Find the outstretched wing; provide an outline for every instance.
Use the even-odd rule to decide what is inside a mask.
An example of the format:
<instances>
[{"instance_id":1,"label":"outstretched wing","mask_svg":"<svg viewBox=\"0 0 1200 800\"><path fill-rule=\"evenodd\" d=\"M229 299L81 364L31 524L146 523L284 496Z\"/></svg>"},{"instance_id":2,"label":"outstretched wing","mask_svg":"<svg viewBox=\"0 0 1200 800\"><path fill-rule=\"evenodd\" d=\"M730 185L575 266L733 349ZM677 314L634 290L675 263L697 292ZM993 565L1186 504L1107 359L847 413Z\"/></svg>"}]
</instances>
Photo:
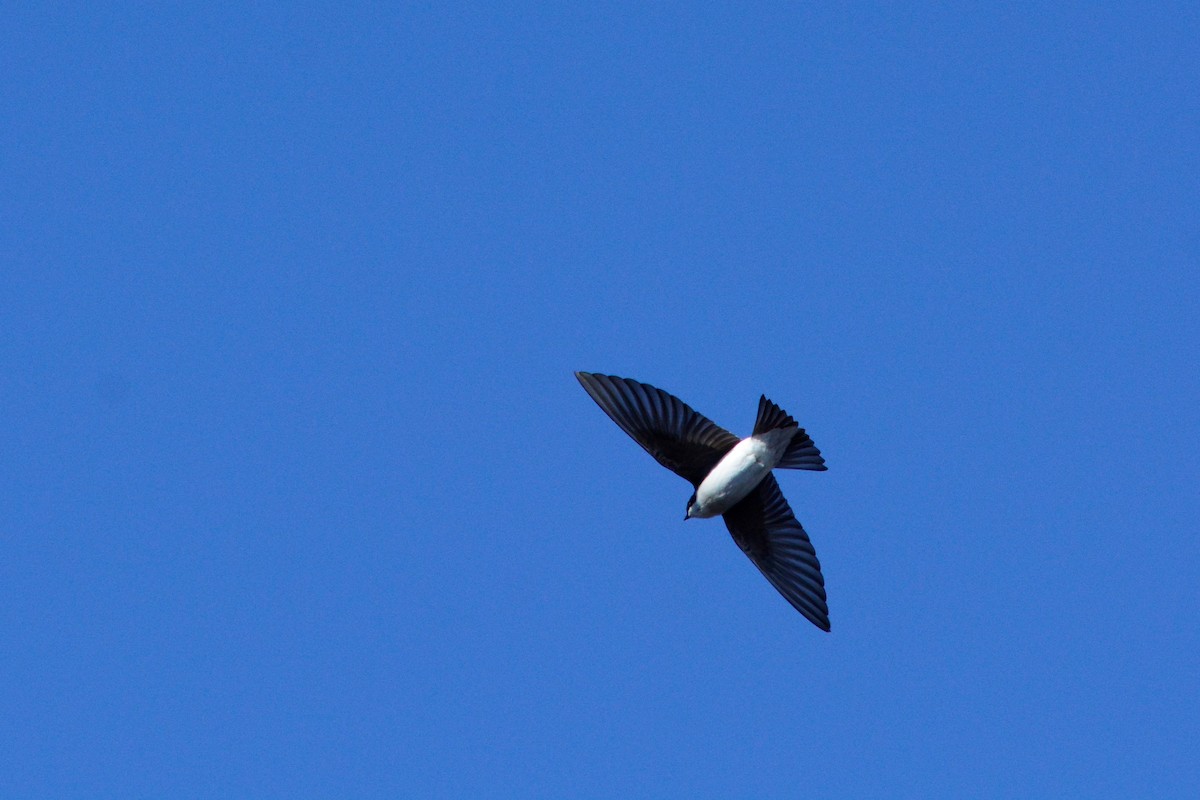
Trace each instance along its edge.
<instances>
[{"instance_id":1,"label":"outstretched wing","mask_svg":"<svg viewBox=\"0 0 1200 800\"><path fill-rule=\"evenodd\" d=\"M576 376L583 387L607 415L661 464L687 480L697 487L723 456L739 442L738 437L718 426L669 393L631 379L576 371Z\"/></svg>"},{"instance_id":2,"label":"outstretched wing","mask_svg":"<svg viewBox=\"0 0 1200 800\"><path fill-rule=\"evenodd\" d=\"M785 500L773 475L767 474L752 492L722 516L734 540L773 586L802 614L821 629L829 632L830 628L823 576L811 542Z\"/></svg>"}]
</instances>

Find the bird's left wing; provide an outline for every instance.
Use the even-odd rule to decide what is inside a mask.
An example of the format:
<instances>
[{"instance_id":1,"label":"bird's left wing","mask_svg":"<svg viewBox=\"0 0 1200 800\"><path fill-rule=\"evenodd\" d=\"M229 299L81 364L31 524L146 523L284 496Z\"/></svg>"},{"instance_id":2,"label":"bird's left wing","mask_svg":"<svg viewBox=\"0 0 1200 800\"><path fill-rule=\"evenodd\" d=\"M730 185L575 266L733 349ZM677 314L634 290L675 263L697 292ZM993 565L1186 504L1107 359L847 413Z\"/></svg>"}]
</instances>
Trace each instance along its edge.
<instances>
[{"instance_id":1,"label":"bird's left wing","mask_svg":"<svg viewBox=\"0 0 1200 800\"><path fill-rule=\"evenodd\" d=\"M829 631L830 627L823 576L815 551L806 533L792 512L773 475L767 474L752 492L723 515L731 536L767 579L798 611L822 630Z\"/></svg>"},{"instance_id":2,"label":"bird's left wing","mask_svg":"<svg viewBox=\"0 0 1200 800\"><path fill-rule=\"evenodd\" d=\"M698 487L709 472L739 440L736 436L712 422L677 398L661 389L630 379L576 371L576 377L587 392L606 414L661 464Z\"/></svg>"}]
</instances>

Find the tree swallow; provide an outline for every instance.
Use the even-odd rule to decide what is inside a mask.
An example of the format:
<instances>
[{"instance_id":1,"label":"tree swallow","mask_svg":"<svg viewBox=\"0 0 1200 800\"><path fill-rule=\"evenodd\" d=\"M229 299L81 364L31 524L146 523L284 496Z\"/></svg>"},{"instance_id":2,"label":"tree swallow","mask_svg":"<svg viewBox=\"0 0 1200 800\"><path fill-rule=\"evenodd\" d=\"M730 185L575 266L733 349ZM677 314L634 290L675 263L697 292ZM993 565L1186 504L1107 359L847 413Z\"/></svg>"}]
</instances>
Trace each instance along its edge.
<instances>
[{"instance_id":1,"label":"tree swallow","mask_svg":"<svg viewBox=\"0 0 1200 800\"><path fill-rule=\"evenodd\" d=\"M813 546L785 500L771 471L775 468L825 471L825 461L809 436L790 415L762 395L759 401L757 420L751 436L740 440L667 392L630 379L576 371L576 378L601 409L620 427L661 464L690 482L696 488L686 507L685 519L722 515L732 537L765 577L801 614L824 631L830 630L823 576Z\"/></svg>"}]
</instances>

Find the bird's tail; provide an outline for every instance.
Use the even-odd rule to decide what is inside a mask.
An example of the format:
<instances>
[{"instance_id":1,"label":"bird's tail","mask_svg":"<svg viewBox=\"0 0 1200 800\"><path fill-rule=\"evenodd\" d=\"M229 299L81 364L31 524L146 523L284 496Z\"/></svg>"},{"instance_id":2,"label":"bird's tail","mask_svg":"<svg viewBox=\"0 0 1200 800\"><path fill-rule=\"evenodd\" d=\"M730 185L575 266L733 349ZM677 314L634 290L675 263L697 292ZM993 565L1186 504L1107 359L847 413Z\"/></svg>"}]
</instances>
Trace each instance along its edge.
<instances>
[{"instance_id":1,"label":"bird's tail","mask_svg":"<svg viewBox=\"0 0 1200 800\"><path fill-rule=\"evenodd\" d=\"M758 415L753 432L755 435L782 428L794 428L795 432L788 448L775 466L778 468L823 471L827 469L823 458L811 438L788 413L764 396L760 397Z\"/></svg>"}]
</instances>

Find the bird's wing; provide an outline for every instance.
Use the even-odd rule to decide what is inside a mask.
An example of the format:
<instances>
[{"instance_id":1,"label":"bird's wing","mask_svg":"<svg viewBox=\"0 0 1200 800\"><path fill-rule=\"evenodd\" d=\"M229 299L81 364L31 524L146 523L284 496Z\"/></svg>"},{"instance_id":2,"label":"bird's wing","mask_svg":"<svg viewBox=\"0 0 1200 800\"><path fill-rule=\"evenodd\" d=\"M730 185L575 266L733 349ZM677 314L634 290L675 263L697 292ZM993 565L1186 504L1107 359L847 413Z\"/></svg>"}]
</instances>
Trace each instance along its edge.
<instances>
[{"instance_id":1,"label":"bird's wing","mask_svg":"<svg viewBox=\"0 0 1200 800\"><path fill-rule=\"evenodd\" d=\"M583 387L607 415L662 465L698 486L724 455L738 443L738 437L718 426L677 398L662 390L630 379L576 371L576 376Z\"/></svg>"},{"instance_id":2,"label":"bird's wing","mask_svg":"<svg viewBox=\"0 0 1200 800\"><path fill-rule=\"evenodd\" d=\"M723 515L727 526L734 540L775 588L802 614L821 629L829 631L830 627L823 576L812 544L784 498L773 475L768 474L752 492Z\"/></svg>"}]
</instances>

